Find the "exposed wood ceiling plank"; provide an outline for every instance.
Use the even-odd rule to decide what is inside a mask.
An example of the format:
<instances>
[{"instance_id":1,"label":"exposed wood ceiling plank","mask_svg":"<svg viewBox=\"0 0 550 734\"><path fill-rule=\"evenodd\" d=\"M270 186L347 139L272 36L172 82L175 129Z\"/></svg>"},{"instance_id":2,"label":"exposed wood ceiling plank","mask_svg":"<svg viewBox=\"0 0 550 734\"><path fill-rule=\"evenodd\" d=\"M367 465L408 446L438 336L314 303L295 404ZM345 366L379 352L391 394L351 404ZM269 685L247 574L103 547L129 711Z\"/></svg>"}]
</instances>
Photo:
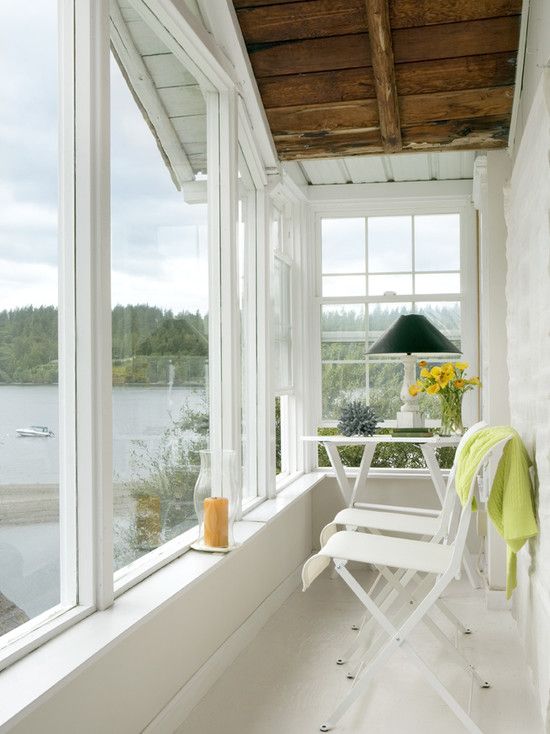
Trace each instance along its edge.
<instances>
[{"instance_id":1,"label":"exposed wood ceiling plank","mask_svg":"<svg viewBox=\"0 0 550 734\"><path fill-rule=\"evenodd\" d=\"M366 30L366 14L363 0L315 0L306 2L296 2L292 4L265 6L238 10L238 18L247 44L343 35Z\"/></svg>"},{"instance_id":2,"label":"exposed wood ceiling plank","mask_svg":"<svg viewBox=\"0 0 550 734\"><path fill-rule=\"evenodd\" d=\"M404 63L396 66L396 81L399 94L408 95L495 86L513 85L515 77L515 53L507 52L500 54L492 54L424 62ZM258 81L263 103L266 108L281 107L359 100L375 97L374 77L372 67L262 78Z\"/></svg>"},{"instance_id":3,"label":"exposed wood ceiling plank","mask_svg":"<svg viewBox=\"0 0 550 734\"><path fill-rule=\"evenodd\" d=\"M341 35L367 31L365 0L308 0L289 4L274 4L243 8L238 6L238 18L247 44L266 43ZM390 6L390 17L392 29L397 29L475 20L519 14L521 10L521 0L463 0L459 3L454 0L393 0Z\"/></svg>"},{"instance_id":4,"label":"exposed wood ceiling plank","mask_svg":"<svg viewBox=\"0 0 550 734\"><path fill-rule=\"evenodd\" d=\"M435 121L456 120L481 117L504 115L511 111L514 87L496 87L482 89L466 90L399 97L399 105L403 125L409 126L424 121Z\"/></svg>"},{"instance_id":5,"label":"exposed wood ceiling plank","mask_svg":"<svg viewBox=\"0 0 550 734\"><path fill-rule=\"evenodd\" d=\"M513 87L497 87L489 88L399 97L400 116L403 125L409 126L424 122L433 122L505 115L510 112L513 99ZM316 133L378 128L378 115L376 102L372 100L359 101L266 110L271 129L275 136L290 134Z\"/></svg>"},{"instance_id":6,"label":"exposed wood ceiling plank","mask_svg":"<svg viewBox=\"0 0 550 734\"><path fill-rule=\"evenodd\" d=\"M392 33L394 57L396 63L413 62L516 51L519 31L519 16L511 16L477 21L455 23L426 27L396 30ZM250 58L256 77L264 77L325 71L371 66L368 35L363 33L308 40L286 42L257 48L252 45L249 49Z\"/></svg>"},{"instance_id":7,"label":"exposed wood ceiling plank","mask_svg":"<svg viewBox=\"0 0 550 734\"><path fill-rule=\"evenodd\" d=\"M118 4L113 1L110 7L111 39L115 56L131 90L135 100L155 138L162 157L178 190L180 190L184 183L194 179L194 171L176 131L159 96L156 88L121 14Z\"/></svg>"},{"instance_id":8,"label":"exposed wood ceiling plank","mask_svg":"<svg viewBox=\"0 0 550 734\"><path fill-rule=\"evenodd\" d=\"M389 16L389 0L366 0L367 22L370 43L371 61L374 74L380 129L384 150L388 153L397 153L401 148L400 119L394 65L394 60L392 44L392 35Z\"/></svg>"},{"instance_id":9,"label":"exposed wood ceiling plank","mask_svg":"<svg viewBox=\"0 0 550 734\"><path fill-rule=\"evenodd\" d=\"M267 110L267 114L271 129L274 135L312 131L325 131L344 130L352 128L379 128L377 100L372 99L357 102L341 103L332 103L328 105L318 105L301 107L283 108Z\"/></svg>"},{"instance_id":10,"label":"exposed wood ceiling plank","mask_svg":"<svg viewBox=\"0 0 550 734\"><path fill-rule=\"evenodd\" d=\"M409 127L402 127L403 151L427 152L433 150L467 150L485 148L505 148L509 123L509 115L502 116L422 124ZM383 151L381 140L375 131L350 131L352 132L333 133L323 136L290 135L286 136L273 136L282 160L341 157L356 155L379 154Z\"/></svg>"}]
</instances>

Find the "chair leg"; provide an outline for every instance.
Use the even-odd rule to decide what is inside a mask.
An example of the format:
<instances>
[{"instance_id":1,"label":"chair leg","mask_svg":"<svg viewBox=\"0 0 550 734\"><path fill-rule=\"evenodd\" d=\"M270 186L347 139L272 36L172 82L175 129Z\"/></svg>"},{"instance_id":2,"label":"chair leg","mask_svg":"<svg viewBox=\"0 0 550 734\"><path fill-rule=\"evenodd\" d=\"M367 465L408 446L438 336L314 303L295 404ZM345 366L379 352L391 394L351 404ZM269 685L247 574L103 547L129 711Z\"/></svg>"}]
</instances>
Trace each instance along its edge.
<instances>
[{"instance_id":1,"label":"chair leg","mask_svg":"<svg viewBox=\"0 0 550 734\"><path fill-rule=\"evenodd\" d=\"M476 670L470 662L457 648L442 631L437 624L431 617L431 610L422 621L437 639L445 645L460 666L469 673L470 671L480 687L489 689L490 685ZM395 577L386 567L381 567L380 572L387 582L390 585L399 593L405 591L399 581L395 581ZM423 597L423 593L419 585L416 589L409 594L411 604L417 601Z\"/></svg>"},{"instance_id":2,"label":"chair leg","mask_svg":"<svg viewBox=\"0 0 550 734\"><path fill-rule=\"evenodd\" d=\"M481 730L462 708L432 671L414 650L406 638L416 625L430 609L449 579L440 578L422 601L397 629L344 566L337 565L336 569L346 583L390 637L364 669L353 687L340 703L330 717L321 726L321 731L327 732L338 722L351 706L367 689L372 678L400 646L410 655L431 686L459 719L471 734L482 734Z\"/></svg>"},{"instance_id":3,"label":"chair leg","mask_svg":"<svg viewBox=\"0 0 550 734\"><path fill-rule=\"evenodd\" d=\"M453 625L457 627L460 632L465 635L468 635L472 633L471 628L465 626L456 616L449 608L442 598L437 600L436 605L441 612Z\"/></svg>"}]
</instances>

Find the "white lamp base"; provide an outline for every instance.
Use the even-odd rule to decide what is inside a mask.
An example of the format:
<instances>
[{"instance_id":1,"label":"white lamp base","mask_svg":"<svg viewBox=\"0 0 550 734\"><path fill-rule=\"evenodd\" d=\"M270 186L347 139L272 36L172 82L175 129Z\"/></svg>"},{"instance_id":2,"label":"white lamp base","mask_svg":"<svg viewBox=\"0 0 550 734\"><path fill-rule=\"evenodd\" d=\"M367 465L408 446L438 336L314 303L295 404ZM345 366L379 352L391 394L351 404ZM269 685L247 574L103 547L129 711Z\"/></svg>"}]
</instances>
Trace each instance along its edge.
<instances>
[{"instance_id":1,"label":"white lamp base","mask_svg":"<svg viewBox=\"0 0 550 734\"><path fill-rule=\"evenodd\" d=\"M404 366L404 377L400 395L403 404L400 410L397 414L397 426L400 428L419 428L424 427L424 419L418 405L418 395L412 396L409 392L409 386L416 382L416 357L412 355L407 355L402 358Z\"/></svg>"},{"instance_id":2,"label":"white lamp base","mask_svg":"<svg viewBox=\"0 0 550 734\"><path fill-rule=\"evenodd\" d=\"M424 421L423 414L419 412L399 411L397 414L397 428L420 428L424 427Z\"/></svg>"}]
</instances>

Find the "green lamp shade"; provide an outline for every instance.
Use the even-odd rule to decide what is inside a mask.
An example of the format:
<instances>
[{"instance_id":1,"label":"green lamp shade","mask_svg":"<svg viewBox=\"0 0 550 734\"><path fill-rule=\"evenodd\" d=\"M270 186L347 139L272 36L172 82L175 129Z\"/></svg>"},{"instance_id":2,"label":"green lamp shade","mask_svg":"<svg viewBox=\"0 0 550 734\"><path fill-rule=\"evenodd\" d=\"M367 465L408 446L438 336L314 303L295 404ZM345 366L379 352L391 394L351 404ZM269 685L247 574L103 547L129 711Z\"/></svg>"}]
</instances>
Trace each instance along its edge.
<instances>
[{"instance_id":1,"label":"green lamp shade","mask_svg":"<svg viewBox=\"0 0 550 734\"><path fill-rule=\"evenodd\" d=\"M460 350L431 323L425 316L418 314L407 314L399 317L392 325L375 343L366 354L434 354L438 353L451 354L461 354Z\"/></svg>"}]
</instances>

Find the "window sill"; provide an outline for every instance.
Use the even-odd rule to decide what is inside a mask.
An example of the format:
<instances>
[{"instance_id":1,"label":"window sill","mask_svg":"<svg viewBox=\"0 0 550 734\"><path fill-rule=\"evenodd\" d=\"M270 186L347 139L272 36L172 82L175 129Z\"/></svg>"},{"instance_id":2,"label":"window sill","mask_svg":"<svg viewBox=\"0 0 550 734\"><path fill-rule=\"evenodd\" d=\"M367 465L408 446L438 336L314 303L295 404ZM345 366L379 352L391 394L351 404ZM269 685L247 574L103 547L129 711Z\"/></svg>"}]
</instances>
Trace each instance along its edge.
<instances>
[{"instance_id":1,"label":"window sill","mask_svg":"<svg viewBox=\"0 0 550 734\"><path fill-rule=\"evenodd\" d=\"M368 474L369 479L430 479L431 475L427 469L372 468ZM331 477L336 477L335 471L330 467L320 467L313 471ZM357 477L359 470L357 467L344 467L346 475L350 477ZM442 469L443 476L447 476L450 469Z\"/></svg>"},{"instance_id":2,"label":"window sill","mask_svg":"<svg viewBox=\"0 0 550 734\"><path fill-rule=\"evenodd\" d=\"M0 676L0 733L9 731L15 723L57 688L75 677L82 668L174 598L196 583L227 557L223 553L205 553L189 550L119 596L111 608L93 613L64 631L2 672ZM285 511L323 479L324 472L315 472L301 477L279 493L276 499L266 501L248 513L242 521L235 523L235 538L241 548L280 513ZM239 554L239 546L231 554Z\"/></svg>"}]
</instances>

